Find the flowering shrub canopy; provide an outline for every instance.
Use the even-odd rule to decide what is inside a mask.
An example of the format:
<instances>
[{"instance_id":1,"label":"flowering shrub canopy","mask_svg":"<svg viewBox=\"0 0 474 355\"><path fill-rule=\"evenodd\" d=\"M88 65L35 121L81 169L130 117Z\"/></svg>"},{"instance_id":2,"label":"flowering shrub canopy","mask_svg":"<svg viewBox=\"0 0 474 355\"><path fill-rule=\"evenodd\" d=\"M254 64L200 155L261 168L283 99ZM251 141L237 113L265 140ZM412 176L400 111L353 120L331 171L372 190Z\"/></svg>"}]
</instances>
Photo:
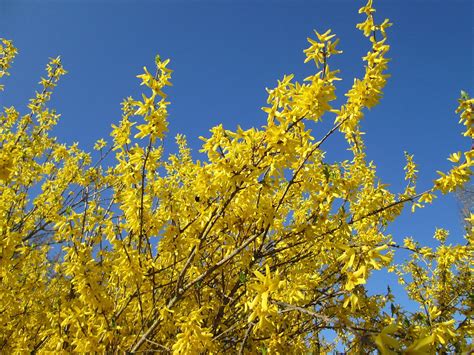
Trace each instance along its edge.
<instances>
[{"instance_id":1,"label":"flowering shrub canopy","mask_svg":"<svg viewBox=\"0 0 474 355\"><path fill-rule=\"evenodd\" d=\"M171 84L170 60L156 57L156 68L137 76L146 91L141 98L124 99L122 120L112 126L111 141L98 140L94 155L61 143L49 134L60 116L46 105L64 70L60 58L52 58L40 83L41 89L30 101L26 115L11 107L3 108L0 123L0 351L156 351L179 353L223 353L227 351L245 353L321 353L333 350L336 342L357 353L378 350L384 353L467 352L473 331L472 243L474 216L469 215L464 245L450 245L447 230L436 230L437 247L421 246L411 238L398 245L385 230L407 204L414 210L432 202L438 193L451 193L470 179L474 151L452 153L452 170L443 173L423 192L417 190L417 168L412 155L406 153L406 188L401 193L390 192L377 176L375 164L367 161L361 124L366 110L378 104L387 80L388 20L376 22L371 0L359 10L365 19L357 27L369 41L363 77L355 79L343 106L333 107L339 73L330 66L332 57L341 53L335 35L329 30L309 40L305 61L316 63L317 72L298 83L291 74L283 77L275 88L268 91L267 124L260 128L228 130L219 124L203 142L204 161L193 161L184 136L177 135L178 154L165 156L162 143L168 127L166 87ZM385 295L368 295L366 284L373 271L383 269L395 273L411 299L421 306L412 314L396 304L390 288ZM325 159L325 142L335 134L343 134L352 159L329 164ZM467 137L473 139L473 100L463 92L458 110ZM0 48L0 77L6 75L17 51L10 40L2 40ZM307 127L324 119L335 121L330 131L314 133ZM411 257L402 265L393 264L393 254L399 249L410 250ZM326 339L327 329L336 332L337 339ZM114 162L109 168L103 162L106 158Z\"/></svg>"}]
</instances>

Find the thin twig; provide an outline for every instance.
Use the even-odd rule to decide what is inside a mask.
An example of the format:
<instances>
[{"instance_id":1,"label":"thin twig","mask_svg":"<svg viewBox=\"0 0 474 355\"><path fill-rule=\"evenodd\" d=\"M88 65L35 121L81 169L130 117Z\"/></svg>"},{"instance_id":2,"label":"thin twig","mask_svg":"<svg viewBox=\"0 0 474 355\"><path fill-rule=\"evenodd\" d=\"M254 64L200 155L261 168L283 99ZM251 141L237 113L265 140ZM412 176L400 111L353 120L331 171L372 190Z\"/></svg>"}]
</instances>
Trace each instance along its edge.
<instances>
[{"instance_id":1,"label":"thin twig","mask_svg":"<svg viewBox=\"0 0 474 355\"><path fill-rule=\"evenodd\" d=\"M254 322L250 323L247 329L241 344L240 346L239 353L237 354L241 355L244 353L245 345L250 335L250 333L252 329L255 324L256 323L252 323Z\"/></svg>"}]
</instances>

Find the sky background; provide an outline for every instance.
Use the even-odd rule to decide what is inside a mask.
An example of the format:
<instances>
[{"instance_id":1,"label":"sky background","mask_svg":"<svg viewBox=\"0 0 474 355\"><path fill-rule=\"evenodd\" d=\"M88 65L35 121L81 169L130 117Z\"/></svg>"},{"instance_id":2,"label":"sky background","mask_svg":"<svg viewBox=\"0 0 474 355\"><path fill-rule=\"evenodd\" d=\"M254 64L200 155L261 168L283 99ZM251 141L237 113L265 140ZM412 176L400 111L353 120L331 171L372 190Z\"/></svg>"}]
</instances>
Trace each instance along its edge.
<instances>
[{"instance_id":1,"label":"sky background","mask_svg":"<svg viewBox=\"0 0 474 355\"><path fill-rule=\"evenodd\" d=\"M314 28L320 32L330 28L341 38L340 47L345 53L330 60L330 68L340 70L342 79L337 92L341 99L355 78L364 75L362 58L369 49L368 41L354 26L365 18L356 11L366 2L349 0L317 1L290 0L284 1L178 0L170 1L43 1L0 0L0 37L13 40L19 51L9 77L5 80L6 90L0 97L0 106L15 106L25 114L28 98L33 96L49 58L60 54L68 74L59 83L50 106L63 115L55 132L64 143L80 142L81 149L90 150L96 140L102 137L109 138L110 126L121 119L120 102L127 96L139 97L143 89L137 76L145 65L152 69L155 55L171 59L174 86L168 90L170 105L170 130L165 145L170 153L174 151L173 137L179 132L186 135L197 159L205 159L198 152L201 143L198 136L208 136L210 128L222 122L227 129L258 127L266 123L266 114L259 109L266 104L266 87L272 88L284 74L294 73L299 81L317 70L312 63L304 64L303 50L309 46L306 40ZM470 142L461 136L462 129L454 112L461 88L473 94L473 2L469 0L431 1L403 0L375 1L377 22L389 17L394 24L388 32L391 47L389 72L392 76L388 83L381 104L367 113L362 125L365 132L368 159L375 161L380 179L391 186L395 193L404 189L404 151L414 154L420 169L418 187L420 191L431 186L437 170L447 170L451 165L446 159L451 152L468 149ZM456 200L449 195L413 215L407 211L390 229L397 243L409 235L424 243L433 244L434 227L450 229L452 242L461 242L462 226ZM329 163L348 157L342 137L338 134L325 143ZM379 273L372 287L375 291L384 292L388 281L396 289L395 280ZM327 115L323 124L314 128L314 136L320 139L332 124L333 116Z\"/></svg>"}]
</instances>

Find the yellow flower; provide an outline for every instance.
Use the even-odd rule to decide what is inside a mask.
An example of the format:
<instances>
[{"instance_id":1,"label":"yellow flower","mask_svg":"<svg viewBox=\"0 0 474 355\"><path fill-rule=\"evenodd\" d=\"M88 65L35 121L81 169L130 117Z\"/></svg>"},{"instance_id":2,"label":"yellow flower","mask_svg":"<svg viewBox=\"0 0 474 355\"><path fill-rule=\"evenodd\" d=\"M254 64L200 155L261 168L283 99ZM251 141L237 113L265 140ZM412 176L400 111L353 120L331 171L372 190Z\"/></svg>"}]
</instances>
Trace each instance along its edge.
<instances>
[{"instance_id":1,"label":"yellow flower","mask_svg":"<svg viewBox=\"0 0 474 355\"><path fill-rule=\"evenodd\" d=\"M0 156L0 180L1 180L5 181L9 179L12 172L13 166L13 160L11 157L7 157L3 154L1 155Z\"/></svg>"}]
</instances>

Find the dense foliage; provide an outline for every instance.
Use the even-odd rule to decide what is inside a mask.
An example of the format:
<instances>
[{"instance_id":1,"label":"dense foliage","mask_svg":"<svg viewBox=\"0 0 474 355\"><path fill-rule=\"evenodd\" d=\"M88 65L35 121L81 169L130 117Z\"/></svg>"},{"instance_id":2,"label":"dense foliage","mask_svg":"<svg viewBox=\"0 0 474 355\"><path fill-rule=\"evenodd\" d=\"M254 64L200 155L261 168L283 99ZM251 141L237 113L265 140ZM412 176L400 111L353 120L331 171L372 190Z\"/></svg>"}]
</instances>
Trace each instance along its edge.
<instances>
[{"instance_id":1,"label":"dense foliage","mask_svg":"<svg viewBox=\"0 0 474 355\"><path fill-rule=\"evenodd\" d=\"M0 351L155 351L179 353L211 352L320 353L330 351L338 343L349 351L407 352L468 351L473 330L472 253L474 214L468 218L464 245L448 244L446 230L436 230L437 247L420 246L413 238L397 244L385 230L407 204L414 209L431 203L437 194L455 191L470 179L474 151L456 152L449 157L454 166L421 193L416 190L417 169L412 155L406 154L406 189L399 193L390 192L377 176L375 164L367 161L360 123L366 109L378 104L387 79L387 20L377 24L371 0L360 11L366 18L357 26L369 40L370 48L365 59L365 74L353 84L342 107L330 106L335 97L338 71L330 69L331 57L341 53L331 30L316 36L305 51L308 61L314 61L319 71L299 83L290 75L283 78L274 89L268 91L267 126L231 132L219 124L203 142L204 161L193 161L184 136L176 136L179 153L166 156L161 145L168 126L165 87L171 85L169 61L156 56L156 70L138 76L149 93L138 99L128 98L122 103L123 117L112 129L110 145L99 139L93 155L80 150L77 145L66 146L49 134L60 116L46 106L58 81L65 72L59 58L52 59L40 83L42 90L28 103L29 112L22 115L13 107L5 108L0 117ZM410 298L420 304L419 312L408 312L396 303L390 289L383 295L368 295L366 283L374 269L395 272ZM343 135L353 158L331 164L325 161L324 143L335 134ZM463 93L458 110L467 137L473 139L473 100ZM6 75L17 51L11 41L3 40L0 49L0 76ZM308 127L324 118L335 122L329 132L314 136ZM400 249L409 250L411 257L402 265L393 264L393 254Z\"/></svg>"}]
</instances>

